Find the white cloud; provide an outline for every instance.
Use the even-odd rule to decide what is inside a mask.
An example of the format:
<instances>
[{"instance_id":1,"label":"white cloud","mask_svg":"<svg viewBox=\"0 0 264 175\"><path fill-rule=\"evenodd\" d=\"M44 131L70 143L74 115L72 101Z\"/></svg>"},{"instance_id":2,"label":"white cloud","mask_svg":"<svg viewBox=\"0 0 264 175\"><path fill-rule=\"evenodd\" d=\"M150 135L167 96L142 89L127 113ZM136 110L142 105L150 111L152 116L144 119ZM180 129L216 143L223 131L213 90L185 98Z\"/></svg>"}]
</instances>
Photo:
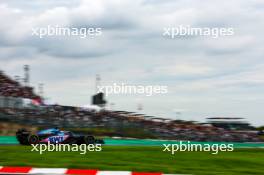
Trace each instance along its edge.
<instances>
[{"instance_id":1,"label":"white cloud","mask_svg":"<svg viewBox=\"0 0 264 175\"><path fill-rule=\"evenodd\" d=\"M157 73L163 74L171 76L197 76L206 75L213 71L213 69L207 66L191 64L189 63L180 64L176 63L175 64L167 66L161 67L155 68L157 69L153 72L157 71Z\"/></svg>"}]
</instances>

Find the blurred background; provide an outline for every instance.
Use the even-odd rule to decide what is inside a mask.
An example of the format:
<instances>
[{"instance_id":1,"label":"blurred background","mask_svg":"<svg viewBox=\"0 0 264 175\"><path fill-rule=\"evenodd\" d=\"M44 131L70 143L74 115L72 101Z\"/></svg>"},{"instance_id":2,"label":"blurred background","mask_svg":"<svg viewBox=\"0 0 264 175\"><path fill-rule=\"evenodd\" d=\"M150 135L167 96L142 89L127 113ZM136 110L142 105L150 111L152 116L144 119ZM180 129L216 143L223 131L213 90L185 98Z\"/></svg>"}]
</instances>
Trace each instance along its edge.
<instances>
[{"instance_id":1,"label":"blurred background","mask_svg":"<svg viewBox=\"0 0 264 175\"><path fill-rule=\"evenodd\" d=\"M263 55L264 1L258 0L247 1L235 0L214 1L210 0L199 1L195 0L78 0L0 0L0 166L60 167L85 168L105 170L112 170L190 174L232 174L236 175L247 174L263 174L264 170L263 152L264 142L263 132L264 128L263 112L264 96L264 68ZM50 127L57 127L78 133L91 134L104 139L106 143L101 153L90 153L84 156L73 152L52 152L42 155L30 151L30 147L19 145L14 134L19 129L24 128L33 132ZM235 152L222 152L216 155L205 152L186 152L178 153L173 156L162 151L162 144L179 143L179 140L187 140L193 143L227 143L234 144ZM111 94L97 93L96 87L114 84L121 84L149 86L168 86L168 93L149 96L142 94ZM220 36L216 38L209 36L187 35L172 38L164 36L164 28L176 28L182 25L194 28L231 28L235 31L232 36ZM41 37L32 34L33 29L47 28L48 26L80 29L87 28L100 28L101 35L82 38L76 35L45 36Z\"/></svg>"}]
</instances>

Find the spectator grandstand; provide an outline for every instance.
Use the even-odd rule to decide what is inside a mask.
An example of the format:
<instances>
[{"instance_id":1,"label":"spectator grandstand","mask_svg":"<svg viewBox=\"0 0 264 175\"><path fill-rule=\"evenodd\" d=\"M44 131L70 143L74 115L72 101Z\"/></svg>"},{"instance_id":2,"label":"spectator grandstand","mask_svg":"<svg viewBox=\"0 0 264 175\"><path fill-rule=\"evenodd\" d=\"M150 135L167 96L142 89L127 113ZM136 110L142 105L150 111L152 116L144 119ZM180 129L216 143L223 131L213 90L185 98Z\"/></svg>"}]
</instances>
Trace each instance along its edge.
<instances>
[{"instance_id":1,"label":"spectator grandstand","mask_svg":"<svg viewBox=\"0 0 264 175\"><path fill-rule=\"evenodd\" d=\"M3 71L0 71L0 96L12 97L16 97L32 99L40 99L40 97L33 92L33 88L31 87L23 86L18 82L13 80L3 73Z\"/></svg>"},{"instance_id":2,"label":"spectator grandstand","mask_svg":"<svg viewBox=\"0 0 264 175\"><path fill-rule=\"evenodd\" d=\"M150 118L146 119L143 117L133 116L133 114L120 114L113 111L108 111L104 110L99 112L89 111L74 107L60 106L56 105L56 106L43 107L42 109L0 109L0 120L3 121L13 122L21 124L25 124L34 126L47 127L79 128L104 128L113 129L116 131L115 135L110 136L125 136L122 132L124 128L133 128L134 130L143 129L146 133L150 133L161 139L185 140L200 141L217 141L256 142L260 142L261 140L256 132L246 132L225 130L225 129L207 125L185 121L172 120L160 121L153 120Z\"/></svg>"},{"instance_id":3,"label":"spectator grandstand","mask_svg":"<svg viewBox=\"0 0 264 175\"><path fill-rule=\"evenodd\" d=\"M127 136L124 131L128 128L132 129L135 133L138 130L142 130L148 134L160 139L186 140L199 141L207 141L258 142L263 141L255 131L253 127L250 127L250 131L232 130L217 126L209 123L205 124L191 121L176 120L154 117L156 116L146 116L143 114L137 114L132 112L122 111L114 111L106 110L96 111L78 107L55 105L41 105L34 108L0 107L0 122L14 123L22 125L27 125L41 127L80 128L105 128L114 131L110 134L105 132L105 135L112 136L119 136L123 137ZM17 82L11 79L2 72L0 72L0 96L35 99L40 97L33 93L33 89L29 87L23 87ZM132 134L132 137L138 137Z\"/></svg>"},{"instance_id":4,"label":"spectator grandstand","mask_svg":"<svg viewBox=\"0 0 264 175\"><path fill-rule=\"evenodd\" d=\"M219 128L223 128L227 130L250 130L255 129L249 123L244 120L244 118L230 117L229 118L223 117L210 117L212 118L207 118L207 122L212 125Z\"/></svg>"}]
</instances>

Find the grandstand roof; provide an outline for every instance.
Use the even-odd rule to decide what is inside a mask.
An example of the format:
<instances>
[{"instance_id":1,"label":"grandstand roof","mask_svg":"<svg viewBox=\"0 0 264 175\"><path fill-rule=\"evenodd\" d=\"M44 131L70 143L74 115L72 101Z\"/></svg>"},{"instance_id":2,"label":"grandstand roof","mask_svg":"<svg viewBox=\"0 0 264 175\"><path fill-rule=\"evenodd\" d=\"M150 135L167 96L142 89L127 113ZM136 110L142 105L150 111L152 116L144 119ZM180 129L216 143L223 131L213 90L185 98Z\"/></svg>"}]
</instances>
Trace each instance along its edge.
<instances>
[{"instance_id":1,"label":"grandstand roof","mask_svg":"<svg viewBox=\"0 0 264 175\"><path fill-rule=\"evenodd\" d=\"M166 121L167 119L167 121L172 119L163 118L157 117L151 118L153 120L159 120Z\"/></svg>"},{"instance_id":2,"label":"grandstand roof","mask_svg":"<svg viewBox=\"0 0 264 175\"><path fill-rule=\"evenodd\" d=\"M145 114L133 114L133 116L144 117L145 117Z\"/></svg>"},{"instance_id":3,"label":"grandstand roof","mask_svg":"<svg viewBox=\"0 0 264 175\"><path fill-rule=\"evenodd\" d=\"M111 112L122 114L131 114L136 112L121 111L113 111Z\"/></svg>"},{"instance_id":4,"label":"grandstand roof","mask_svg":"<svg viewBox=\"0 0 264 175\"><path fill-rule=\"evenodd\" d=\"M144 116L146 118L154 118L156 116L146 116L148 115Z\"/></svg>"}]
</instances>

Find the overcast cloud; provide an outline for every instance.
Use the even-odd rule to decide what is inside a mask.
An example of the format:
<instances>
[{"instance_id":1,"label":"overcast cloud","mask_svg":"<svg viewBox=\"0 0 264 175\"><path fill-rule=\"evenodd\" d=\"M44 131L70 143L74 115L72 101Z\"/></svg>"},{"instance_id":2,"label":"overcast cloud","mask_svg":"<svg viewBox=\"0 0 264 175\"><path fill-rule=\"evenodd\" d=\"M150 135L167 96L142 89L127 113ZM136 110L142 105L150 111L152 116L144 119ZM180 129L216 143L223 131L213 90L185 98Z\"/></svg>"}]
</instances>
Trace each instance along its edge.
<instances>
[{"instance_id":1,"label":"overcast cloud","mask_svg":"<svg viewBox=\"0 0 264 175\"><path fill-rule=\"evenodd\" d=\"M244 117L249 121L256 125L264 124L263 118L264 114L262 109L264 102L264 64L263 55L264 2L260 0L247 1L235 0L216 1L212 0L104 0L91 1L71 0L67 1L61 0L40 0L36 1L20 0L0 0L0 69L4 71L11 76L22 75L22 66L28 63L31 67L31 84L36 87L38 83L45 83L45 95L57 103L68 105L82 105L90 103L90 96L95 92L95 74L101 74L103 86L113 82L143 85L168 85L169 93L165 95L156 95L149 97L142 95L110 95L108 101L115 103L114 108L131 111L136 111L139 103L143 104L143 109L140 113L165 117L202 121L207 117L221 116L226 117ZM195 27L233 27L235 32L234 36L221 37L216 39L204 36L194 37L181 37L174 39L169 39L162 36L164 27L175 27L180 25L189 25ZM52 36L41 39L31 35L31 29L35 27L44 27L48 25L56 25L72 27L101 27L103 34L99 37L82 39L78 37L59 36L59 37ZM176 116L177 111L183 114Z\"/></svg>"}]
</instances>

